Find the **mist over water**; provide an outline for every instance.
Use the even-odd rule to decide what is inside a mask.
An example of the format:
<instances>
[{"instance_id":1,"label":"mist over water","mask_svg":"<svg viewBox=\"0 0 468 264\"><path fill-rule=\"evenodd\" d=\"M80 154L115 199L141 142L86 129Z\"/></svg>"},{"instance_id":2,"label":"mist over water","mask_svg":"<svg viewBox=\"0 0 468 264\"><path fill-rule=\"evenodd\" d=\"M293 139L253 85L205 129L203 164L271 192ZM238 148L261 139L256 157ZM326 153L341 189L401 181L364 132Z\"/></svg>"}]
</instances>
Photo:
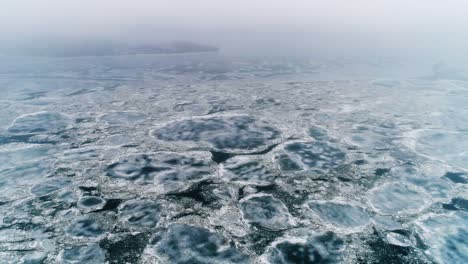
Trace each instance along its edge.
<instances>
[{"instance_id":1,"label":"mist over water","mask_svg":"<svg viewBox=\"0 0 468 264\"><path fill-rule=\"evenodd\" d=\"M322 55L372 56L387 55L400 57L446 59L466 58L468 42L468 22L464 12L468 7L466 1L459 0L437 1L382 1L360 0L351 2L342 0L320 1L293 0L288 2L260 0L222 1L204 0L195 2L179 0L169 2L141 0L129 2L104 0L98 1L63 1L53 0L39 1L20 0L6 3L0 12L0 38L3 44L27 48L36 45L59 45L63 43L113 43L136 44L163 43L179 40L185 40L219 46L224 52L240 54L293 55L317 56Z\"/></svg>"}]
</instances>

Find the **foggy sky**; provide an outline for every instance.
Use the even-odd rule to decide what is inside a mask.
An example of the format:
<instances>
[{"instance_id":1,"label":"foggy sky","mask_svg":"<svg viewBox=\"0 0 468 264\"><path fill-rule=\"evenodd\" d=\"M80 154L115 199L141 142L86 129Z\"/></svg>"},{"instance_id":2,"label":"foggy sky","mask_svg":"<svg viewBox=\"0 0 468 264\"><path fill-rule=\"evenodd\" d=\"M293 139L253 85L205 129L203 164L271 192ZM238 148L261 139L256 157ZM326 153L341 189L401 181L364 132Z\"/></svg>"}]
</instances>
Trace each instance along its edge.
<instances>
[{"instance_id":1,"label":"foggy sky","mask_svg":"<svg viewBox=\"0 0 468 264\"><path fill-rule=\"evenodd\" d=\"M409 47L417 48L416 42L421 42L421 49L440 47L440 50L460 48L468 44L468 1L463 0L258 0L86 0L2 0L0 11L0 40L8 42L26 42L35 39L47 39L52 42L59 38L110 40L132 43L157 41L162 42L174 40L190 40L229 47L255 46L275 49L283 45L295 46L300 42L304 46L321 44L325 47L343 48L347 45L364 49L370 46Z\"/></svg>"}]
</instances>

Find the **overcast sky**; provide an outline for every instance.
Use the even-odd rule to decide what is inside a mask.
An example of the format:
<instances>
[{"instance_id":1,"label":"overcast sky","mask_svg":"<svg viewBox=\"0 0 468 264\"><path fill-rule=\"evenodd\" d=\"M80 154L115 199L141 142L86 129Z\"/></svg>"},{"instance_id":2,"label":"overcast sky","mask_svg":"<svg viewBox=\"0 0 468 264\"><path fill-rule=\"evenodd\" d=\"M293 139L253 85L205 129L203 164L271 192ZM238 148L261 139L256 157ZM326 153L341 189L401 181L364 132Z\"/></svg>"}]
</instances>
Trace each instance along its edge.
<instances>
[{"instance_id":1,"label":"overcast sky","mask_svg":"<svg viewBox=\"0 0 468 264\"><path fill-rule=\"evenodd\" d=\"M468 0L267 0L33 0L2 0L0 11L0 38L11 41L15 39L20 40L42 37L63 37L83 39L112 39L128 42L169 41L175 39L183 39L209 42L216 44L223 42L231 43L237 39L239 43L248 42L249 38L270 41L288 38L303 40L312 36L323 37L324 41L333 42L334 37L339 36L335 44L347 40L361 42L367 41L384 42L402 40L409 36L425 36L427 40L439 41L454 44L465 41L468 35Z\"/></svg>"}]
</instances>

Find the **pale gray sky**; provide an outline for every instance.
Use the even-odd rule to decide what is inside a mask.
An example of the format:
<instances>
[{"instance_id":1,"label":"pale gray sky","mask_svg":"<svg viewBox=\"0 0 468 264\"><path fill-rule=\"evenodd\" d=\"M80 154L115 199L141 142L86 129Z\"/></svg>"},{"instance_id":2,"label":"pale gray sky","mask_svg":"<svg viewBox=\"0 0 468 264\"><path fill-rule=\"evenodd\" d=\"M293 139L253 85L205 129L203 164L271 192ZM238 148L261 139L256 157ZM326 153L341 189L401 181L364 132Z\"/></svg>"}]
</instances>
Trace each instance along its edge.
<instances>
[{"instance_id":1,"label":"pale gray sky","mask_svg":"<svg viewBox=\"0 0 468 264\"><path fill-rule=\"evenodd\" d=\"M52 32L59 32L73 30L80 33L93 32L119 31L140 26L153 26L173 28L186 27L197 29L201 27L208 31L220 28L244 28L255 27L272 29L276 27L288 30L325 28L339 30L384 30L393 31L468 30L468 1L464 0L2 0L0 11L0 29L2 33L28 33L33 31Z\"/></svg>"},{"instance_id":2,"label":"pale gray sky","mask_svg":"<svg viewBox=\"0 0 468 264\"><path fill-rule=\"evenodd\" d=\"M63 36L75 38L108 38L126 41L138 41L182 39L220 43L224 41L231 44L234 39L245 38L244 42L252 37L269 41L277 40L281 42L286 38L304 40L312 35L325 37L329 42L333 42L334 36L339 36L335 44L344 41L374 41L379 43L397 41L416 35L426 36L430 39L456 43L465 40L468 33L468 0L462 0L163 0L2 0L0 11L0 39L26 39L41 36Z\"/></svg>"}]
</instances>

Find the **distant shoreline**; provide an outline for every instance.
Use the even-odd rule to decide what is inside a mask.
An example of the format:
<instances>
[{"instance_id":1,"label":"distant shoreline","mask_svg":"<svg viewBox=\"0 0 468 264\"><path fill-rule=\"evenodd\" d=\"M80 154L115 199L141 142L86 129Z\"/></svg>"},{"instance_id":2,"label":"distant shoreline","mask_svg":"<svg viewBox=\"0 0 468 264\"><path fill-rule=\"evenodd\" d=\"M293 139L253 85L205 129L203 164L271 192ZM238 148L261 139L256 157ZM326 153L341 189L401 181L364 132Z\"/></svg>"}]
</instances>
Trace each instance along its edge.
<instances>
[{"instance_id":1,"label":"distant shoreline","mask_svg":"<svg viewBox=\"0 0 468 264\"><path fill-rule=\"evenodd\" d=\"M0 56L7 57L24 57L47 58L70 58L93 57L133 56L142 55L167 55L190 54L207 53L218 52L219 48L214 46L204 45L184 41L180 41L167 44L159 45L122 46L108 45L88 45L62 46L42 48L26 48L7 51L2 53L0 51Z\"/></svg>"},{"instance_id":2,"label":"distant shoreline","mask_svg":"<svg viewBox=\"0 0 468 264\"><path fill-rule=\"evenodd\" d=\"M145 53L125 54L121 54L99 55L88 55L66 56L59 56L37 55L15 55L1 54L0 52L0 57L19 58L42 58L57 59L78 58L82 58L103 57L113 57L134 56L140 56L147 55L158 56L158 55L162 56L179 55L183 55L188 54L186 55L198 54L217 53L220 51L218 50L216 51L206 51L190 52L168 53Z\"/></svg>"}]
</instances>

